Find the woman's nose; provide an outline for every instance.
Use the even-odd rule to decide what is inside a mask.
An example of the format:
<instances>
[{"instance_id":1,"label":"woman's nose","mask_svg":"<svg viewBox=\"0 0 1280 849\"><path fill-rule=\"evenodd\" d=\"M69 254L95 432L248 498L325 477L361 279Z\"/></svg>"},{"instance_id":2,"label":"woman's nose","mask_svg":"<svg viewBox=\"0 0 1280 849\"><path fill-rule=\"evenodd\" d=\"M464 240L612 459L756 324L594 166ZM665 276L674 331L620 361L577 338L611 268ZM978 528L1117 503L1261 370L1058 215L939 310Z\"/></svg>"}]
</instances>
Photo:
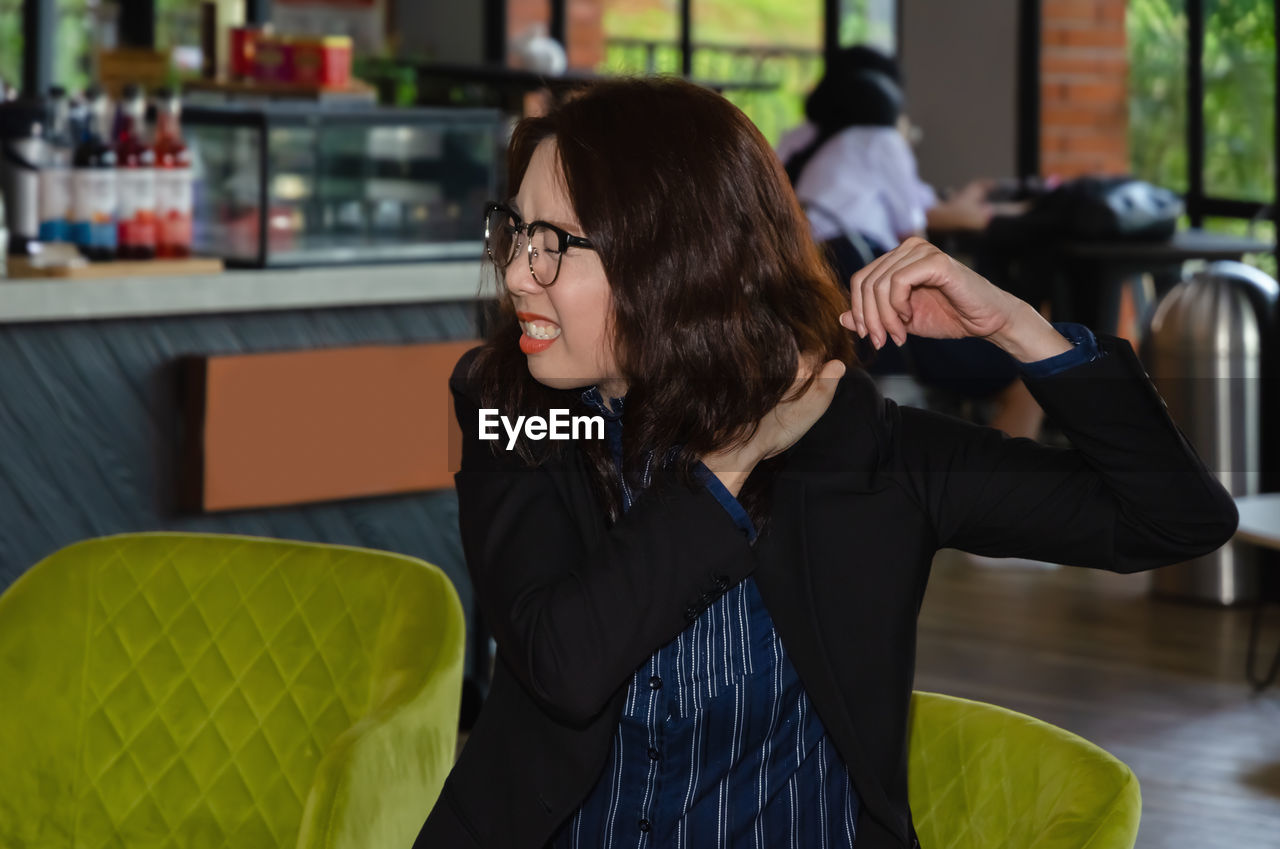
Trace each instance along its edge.
<instances>
[{"instance_id":1,"label":"woman's nose","mask_svg":"<svg viewBox=\"0 0 1280 849\"><path fill-rule=\"evenodd\" d=\"M504 282L509 291L513 294L522 295L531 295L542 291L542 287L538 285L532 274L529 263L522 252L519 256L508 265L504 277Z\"/></svg>"}]
</instances>

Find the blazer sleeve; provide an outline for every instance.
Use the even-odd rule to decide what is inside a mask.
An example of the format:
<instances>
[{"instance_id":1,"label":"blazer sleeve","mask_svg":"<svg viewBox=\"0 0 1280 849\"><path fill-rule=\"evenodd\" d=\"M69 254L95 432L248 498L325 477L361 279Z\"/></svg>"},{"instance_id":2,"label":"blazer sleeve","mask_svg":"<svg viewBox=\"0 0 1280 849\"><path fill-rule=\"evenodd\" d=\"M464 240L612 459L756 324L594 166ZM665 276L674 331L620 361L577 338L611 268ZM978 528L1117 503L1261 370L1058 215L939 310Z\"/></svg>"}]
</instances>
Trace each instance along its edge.
<instances>
[{"instance_id":1,"label":"blazer sleeve","mask_svg":"<svg viewBox=\"0 0 1280 849\"><path fill-rule=\"evenodd\" d=\"M510 671L550 715L567 724L582 725L598 714L643 661L685 629L713 600L749 574L755 561L744 535L706 486L688 488L676 482L654 483L621 519L588 546L578 512L600 509L580 476L581 488L559 486L548 467L528 468L515 456L478 439L478 402L464 377L471 355L461 360L450 383L463 442L460 470L455 476L464 555L480 608Z\"/></svg>"},{"instance_id":2,"label":"blazer sleeve","mask_svg":"<svg viewBox=\"0 0 1280 849\"><path fill-rule=\"evenodd\" d=\"M1236 505L1168 415L1167 409L1128 343L1099 333L1100 359L1045 378L1023 378L1035 398L1072 443L1070 449L1050 447L923 411L890 406L889 421L898 441L893 454L901 475L936 528L938 545L991 556L1011 556L1125 572L1147 570L1208 553L1230 540L1238 521Z\"/></svg>"}]
</instances>

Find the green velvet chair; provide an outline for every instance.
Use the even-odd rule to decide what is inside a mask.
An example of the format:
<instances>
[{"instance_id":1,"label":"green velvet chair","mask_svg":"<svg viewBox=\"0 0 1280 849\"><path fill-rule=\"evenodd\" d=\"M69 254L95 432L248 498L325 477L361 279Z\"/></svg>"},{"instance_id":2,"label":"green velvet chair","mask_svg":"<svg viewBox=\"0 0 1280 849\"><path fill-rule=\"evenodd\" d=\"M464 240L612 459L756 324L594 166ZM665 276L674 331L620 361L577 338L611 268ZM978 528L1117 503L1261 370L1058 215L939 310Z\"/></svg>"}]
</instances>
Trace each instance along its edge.
<instances>
[{"instance_id":1,"label":"green velvet chair","mask_svg":"<svg viewBox=\"0 0 1280 849\"><path fill-rule=\"evenodd\" d=\"M1137 779L1127 765L1087 740L1036 719L997 706L918 690L913 696L909 737L909 796L921 849L1131 849L1136 839L1142 803Z\"/></svg>"},{"instance_id":2,"label":"green velvet chair","mask_svg":"<svg viewBox=\"0 0 1280 849\"><path fill-rule=\"evenodd\" d=\"M172 847L334 847L403 849L411 845L454 762L464 653L464 616L453 585L439 568L413 558L355 548L229 536L157 533L116 536L77 543L51 555L19 578L0 599L0 845L8 849L82 849Z\"/></svg>"}]
</instances>

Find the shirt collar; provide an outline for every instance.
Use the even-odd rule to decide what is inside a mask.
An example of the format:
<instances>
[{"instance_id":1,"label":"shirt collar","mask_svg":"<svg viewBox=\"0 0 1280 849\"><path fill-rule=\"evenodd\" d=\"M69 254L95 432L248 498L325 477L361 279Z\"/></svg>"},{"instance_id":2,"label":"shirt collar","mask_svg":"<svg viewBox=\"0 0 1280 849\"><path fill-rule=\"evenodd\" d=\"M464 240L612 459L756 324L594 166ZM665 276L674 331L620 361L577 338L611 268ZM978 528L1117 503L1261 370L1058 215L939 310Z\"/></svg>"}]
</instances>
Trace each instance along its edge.
<instances>
[{"instance_id":1,"label":"shirt collar","mask_svg":"<svg viewBox=\"0 0 1280 849\"><path fill-rule=\"evenodd\" d=\"M617 421L621 419L623 413L624 399L620 398L610 398L611 409L607 408L604 403L603 397L597 386L593 385L582 392L581 399L584 404L595 410L607 420L612 421Z\"/></svg>"}]
</instances>

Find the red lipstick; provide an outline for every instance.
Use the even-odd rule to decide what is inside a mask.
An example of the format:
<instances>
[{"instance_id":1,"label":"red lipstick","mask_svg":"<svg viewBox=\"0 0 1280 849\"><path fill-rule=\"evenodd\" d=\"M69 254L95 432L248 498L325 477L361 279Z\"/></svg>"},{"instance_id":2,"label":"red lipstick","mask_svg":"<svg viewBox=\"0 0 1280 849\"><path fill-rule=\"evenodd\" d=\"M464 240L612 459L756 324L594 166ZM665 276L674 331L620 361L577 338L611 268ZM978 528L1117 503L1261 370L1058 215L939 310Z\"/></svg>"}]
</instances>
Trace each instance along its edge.
<instances>
[{"instance_id":1,"label":"red lipstick","mask_svg":"<svg viewBox=\"0 0 1280 849\"><path fill-rule=\"evenodd\" d=\"M520 350L527 355L539 353L544 351L557 341L558 337L550 339L542 339L531 336L522 330L519 342ZM559 327L557 323L546 317L538 314L523 312L516 312L517 318L522 322L541 322Z\"/></svg>"}]
</instances>

